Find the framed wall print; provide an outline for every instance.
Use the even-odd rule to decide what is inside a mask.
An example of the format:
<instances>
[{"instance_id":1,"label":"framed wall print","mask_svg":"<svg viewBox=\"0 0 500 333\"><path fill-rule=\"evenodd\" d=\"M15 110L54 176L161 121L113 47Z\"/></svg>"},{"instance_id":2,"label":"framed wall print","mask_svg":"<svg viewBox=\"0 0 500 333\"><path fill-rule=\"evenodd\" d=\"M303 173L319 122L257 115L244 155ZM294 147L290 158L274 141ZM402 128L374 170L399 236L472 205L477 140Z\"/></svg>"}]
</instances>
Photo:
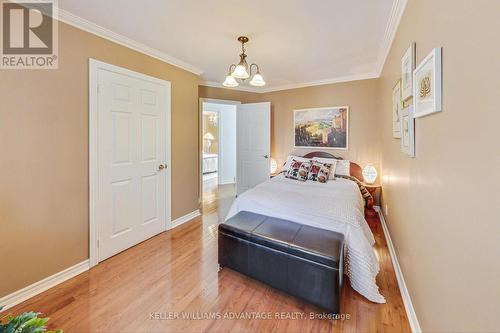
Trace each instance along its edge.
<instances>
[{"instance_id":1,"label":"framed wall print","mask_svg":"<svg viewBox=\"0 0 500 333\"><path fill-rule=\"evenodd\" d=\"M411 157L415 157L415 128L414 124L415 124L413 111L413 107L411 106L401 110L401 151Z\"/></svg>"},{"instance_id":2,"label":"framed wall print","mask_svg":"<svg viewBox=\"0 0 500 333\"><path fill-rule=\"evenodd\" d=\"M412 43L407 49L403 56L401 60L401 65L402 75L401 82L402 100L404 101L411 97L413 93L413 71L415 68L415 43Z\"/></svg>"},{"instance_id":3,"label":"framed wall print","mask_svg":"<svg viewBox=\"0 0 500 333\"><path fill-rule=\"evenodd\" d=\"M441 48L434 48L424 59L415 70L413 76L414 114L415 118L442 111L442 63Z\"/></svg>"},{"instance_id":4,"label":"framed wall print","mask_svg":"<svg viewBox=\"0 0 500 333\"><path fill-rule=\"evenodd\" d=\"M393 88L392 95L392 108L393 130L393 137L396 138L401 138L401 130L400 113L402 108L401 93L401 80L399 80Z\"/></svg>"},{"instance_id":5,"label":"framed wall print","mask_svg":"<svg viewBox=\"0 0 500 333\"><path fill-rule=\"evenodd\" d=\"M346 105L340 107L332 107L318 108L294 110L294 125L295 137L294 135L295 148L312 148L337 149L348 149L348 113L349 109Z\"/></svg>"}]
</instances>

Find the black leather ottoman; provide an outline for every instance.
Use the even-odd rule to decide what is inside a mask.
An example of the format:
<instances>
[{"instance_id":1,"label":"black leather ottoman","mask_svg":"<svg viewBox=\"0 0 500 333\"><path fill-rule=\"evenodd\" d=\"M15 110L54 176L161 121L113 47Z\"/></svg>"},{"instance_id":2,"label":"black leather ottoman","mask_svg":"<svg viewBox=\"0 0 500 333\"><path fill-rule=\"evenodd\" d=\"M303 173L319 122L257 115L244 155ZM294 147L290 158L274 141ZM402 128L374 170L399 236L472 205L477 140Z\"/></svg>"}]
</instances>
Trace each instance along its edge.
<instances>
[{"instance_id":1,"label":"black leather ottoman","mask_svg":"<svg viewBox=\"0 0 500 333\"><path fill-rule=\"evenodd\" d=\"M339 301L341 288L343 280L343 251L344 235L335 232L316 228L292 222L244 211L239 213L224 223L219 225L218 242L219 266L225 266L265 283L273 287L326 309L333 313L339 313L340 309Z\"/></svg>"}]
</instances>

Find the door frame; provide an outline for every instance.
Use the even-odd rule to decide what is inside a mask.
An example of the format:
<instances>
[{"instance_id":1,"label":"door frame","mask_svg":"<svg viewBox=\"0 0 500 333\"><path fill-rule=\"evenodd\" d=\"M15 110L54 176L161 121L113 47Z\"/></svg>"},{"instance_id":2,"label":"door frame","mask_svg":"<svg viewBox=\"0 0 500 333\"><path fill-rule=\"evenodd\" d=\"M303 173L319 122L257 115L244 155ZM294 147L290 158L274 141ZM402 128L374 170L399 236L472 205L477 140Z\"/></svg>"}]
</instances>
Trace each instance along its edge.
<instances>
[{"instance_id":1,"label":"door frame","mask_svg":"<svg viewBox=\"0 0 500 333\"><path fill-rule=\"evenodd\" d=\"M166 124L165 147L166 162L169 169L165 178L166 182L165 190L167 198L165 213L165 231L171 228L171 174L172 170L171 155L171 82L150 76L124 68L110 64L91 58L89 58L89 131L89 233L89 263L91 268L99 263L99 226L96 217L96 206L99 196L98 190L99 188L98 175L99 175L98 152L98 71L102 69L164 86L168 91L166 102L165 117Z\"/></svg>"},{"instance_id":2,"label":"door frame","mask_svg":"<svg viewBox=\"0 0 500 333\"><path fill-rule=\"evenodd\" d=\"M204 145L203 138L203 103L227 104L230 105L239 105L243 103L240 101L209 98L199 98L199 143L199 187L200 191L199 192L198 203L200 211L203 212L202 198L203 196L203 149ZM218 167L220 166L220 162L218 157ZM220 130L218 127L218 131Z\"/></svg>"}]
</instances>

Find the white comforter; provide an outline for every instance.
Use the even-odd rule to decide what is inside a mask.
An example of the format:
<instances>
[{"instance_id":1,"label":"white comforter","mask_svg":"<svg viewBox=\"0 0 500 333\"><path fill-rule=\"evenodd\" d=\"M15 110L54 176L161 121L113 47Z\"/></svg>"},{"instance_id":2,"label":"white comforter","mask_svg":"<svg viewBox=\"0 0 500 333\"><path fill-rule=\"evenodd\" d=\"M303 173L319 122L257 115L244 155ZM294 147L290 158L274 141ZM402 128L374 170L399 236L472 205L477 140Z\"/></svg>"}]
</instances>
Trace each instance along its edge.
<instances>
[{"instance_id":1,"label":"white comforter","mask_svg":"<svg viewBox=\"0 0 500 333\"><path fill-rule=\"evenodd\" d=\"M325 183L310 181L302 182L285 178L284 176L280 175L253 188L240 195L233 203L226 220L241 211L248 211L342 233L345 238L345 261L344 272L350 278L351 287L371 301L378 303L385 303L385 299L380 293L376 281L376 277L379 271L379 264L373 248L374 238L364 217L364 202L357 185L353 181L339 178Z\"/></svg>"}]
</instances>

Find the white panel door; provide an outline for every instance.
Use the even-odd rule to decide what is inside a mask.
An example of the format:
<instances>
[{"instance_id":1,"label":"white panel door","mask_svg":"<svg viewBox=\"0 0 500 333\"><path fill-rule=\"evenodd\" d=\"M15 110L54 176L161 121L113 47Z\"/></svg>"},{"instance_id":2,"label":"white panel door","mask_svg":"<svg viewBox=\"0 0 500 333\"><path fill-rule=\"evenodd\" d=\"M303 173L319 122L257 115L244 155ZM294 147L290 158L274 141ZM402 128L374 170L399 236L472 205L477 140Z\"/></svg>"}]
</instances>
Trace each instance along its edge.
<instances>
[{"instance_id":1,"label":"white panel door","mask_svg":"<svg viewBox=\"0 0 500 333\"><path fill-rule=\"evenodd\" d=\"M96 218L98 225L98 260L101 261L149 238L165 230L167 225L167 204L170 200L167 190L170 168L166 163L170 155L167 145L167 122L170 118L170 84L165 81L158 82L108 70L98 69L98 112L97 116L98 132L97 146L98 152L98 196L96 204Z\"/></svg>"},{"instance_id":2,"label":"white panel door","mask_svg":"<svg viewBox=\"0 0 500 333\"><path fill-rule=\"evenodd\" d=\"M270 175L270 102L259 103L243 104L237 106L237 195L269 179Z\"/></svg>"}]
</instances>

